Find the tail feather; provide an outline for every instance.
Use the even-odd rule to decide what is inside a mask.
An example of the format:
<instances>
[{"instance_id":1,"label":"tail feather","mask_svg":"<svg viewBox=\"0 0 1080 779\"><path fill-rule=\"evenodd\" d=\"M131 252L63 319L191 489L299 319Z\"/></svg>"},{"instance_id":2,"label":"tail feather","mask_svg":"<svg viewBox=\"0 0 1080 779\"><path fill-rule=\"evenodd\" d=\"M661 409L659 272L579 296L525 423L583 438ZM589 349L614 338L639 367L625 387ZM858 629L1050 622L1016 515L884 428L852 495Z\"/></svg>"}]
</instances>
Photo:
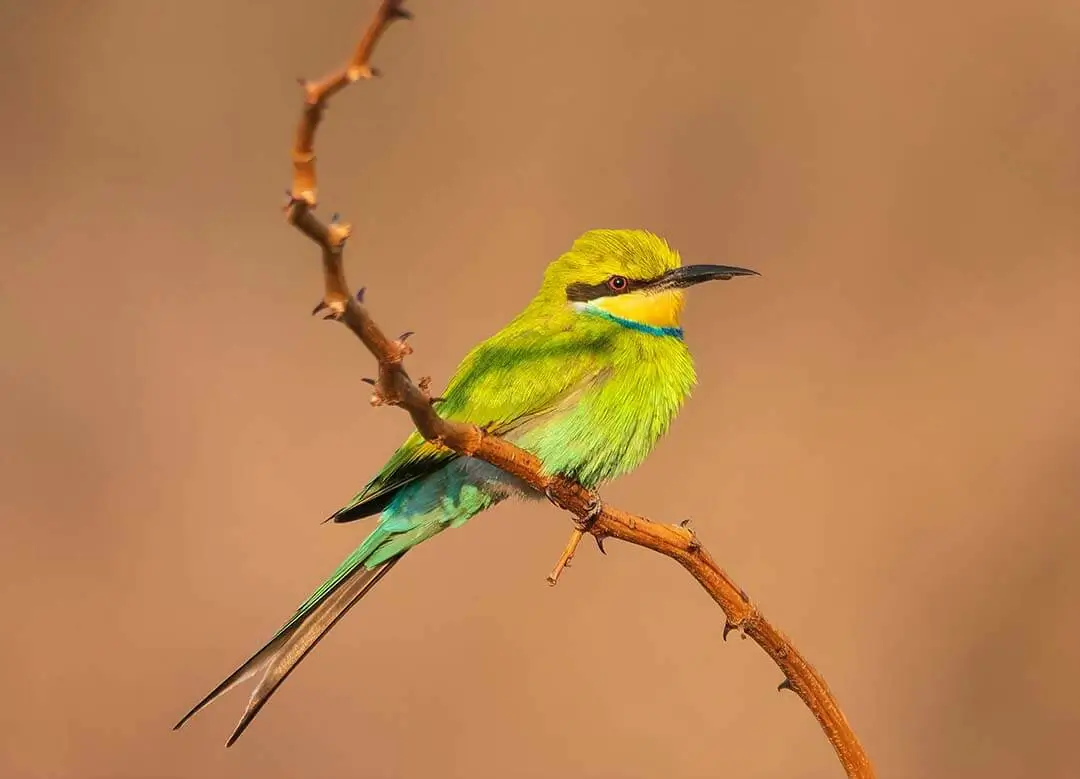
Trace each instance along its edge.
<instances>
[{"instance_id":1,"label":"tail feather","mask_svg":"<svg viewBox=\"0 0 1080 779\"><path fill-rule=\"evenodd\" d=\"M327 591L322 592L317 604L309 601L298 616L292 620L261 649L222 682L195 706L174 726L174 730L181 727L198 712L242 682L262 671L261 676L234 731L225 745L230 746L238 739L280 685L322 638L406 553L401 553L369 569L358 564Z\"/></svg>"}]
</instances>

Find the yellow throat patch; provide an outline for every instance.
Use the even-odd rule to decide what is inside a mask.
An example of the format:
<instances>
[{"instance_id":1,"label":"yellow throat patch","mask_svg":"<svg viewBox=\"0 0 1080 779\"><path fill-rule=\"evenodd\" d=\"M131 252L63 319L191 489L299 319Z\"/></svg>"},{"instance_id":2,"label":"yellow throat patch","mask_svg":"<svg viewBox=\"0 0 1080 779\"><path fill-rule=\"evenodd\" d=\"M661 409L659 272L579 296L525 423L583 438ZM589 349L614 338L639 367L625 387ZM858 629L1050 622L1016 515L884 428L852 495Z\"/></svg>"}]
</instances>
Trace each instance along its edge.
<instances>
[{"instance_id":1,"label":"yellow throat patch","mask_svg":"<svg viewBox=\"0 0 1080 779\"><path fill-rule=\"evenodd\" d=\"M678 327L685 302L683 292L677 289L670 289L655 293L634 292L627 294L603 298L594 301L593 305L602 310L617 317L650 326L664 328Z\"/></svg>"}]
</instances>

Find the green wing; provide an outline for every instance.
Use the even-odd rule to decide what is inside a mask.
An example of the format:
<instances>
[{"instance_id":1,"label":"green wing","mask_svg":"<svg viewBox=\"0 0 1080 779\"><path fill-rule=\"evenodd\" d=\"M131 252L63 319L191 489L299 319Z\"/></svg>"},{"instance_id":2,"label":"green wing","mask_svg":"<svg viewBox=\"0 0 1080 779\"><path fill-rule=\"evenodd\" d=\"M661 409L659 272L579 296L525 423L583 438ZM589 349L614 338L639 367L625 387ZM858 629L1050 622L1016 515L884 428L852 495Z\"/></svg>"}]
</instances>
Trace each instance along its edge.
<instances>
[{"instance_id":1,"label":"green wing","mask_svg":"<svg viewBox=\"0 0 1080 779\"><path fill-rule=\"evenodd\" d=\"M534 326L522 321L515 321L503 331L473 349L464 359L452 378L438 407L439 414L450 420L488 426L494 434L503 435L528 422L552 413L605 373L610 344L606 337L574 332L570 327L553 330L550 322ZM390 458L381 471L349 503L329 518L336 522L347 522L380 513L403 487L440 469L459 456L426 441L415 431Z\"/></svg>"}]
</instances>

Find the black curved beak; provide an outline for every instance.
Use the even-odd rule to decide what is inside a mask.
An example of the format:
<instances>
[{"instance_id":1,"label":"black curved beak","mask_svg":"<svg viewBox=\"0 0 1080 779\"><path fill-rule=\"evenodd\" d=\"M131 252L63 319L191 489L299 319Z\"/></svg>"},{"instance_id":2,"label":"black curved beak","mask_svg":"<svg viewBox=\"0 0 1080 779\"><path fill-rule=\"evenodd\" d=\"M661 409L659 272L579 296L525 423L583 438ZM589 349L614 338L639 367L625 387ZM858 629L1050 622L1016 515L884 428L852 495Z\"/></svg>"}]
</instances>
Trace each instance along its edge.
<instances>
[{"instance_id":1,"label":"black curved beak","mask_svg":"<svg viewBox=\"0 0 1080 779\"><path fill-rule=\"evenodd\" d=\"M682 266L667 272L655 282L655 289L684 288L712 280L728 280L738 276L756 276L761 274L753 270L732 266L700 264L696 265Z\"/></svg>"}]
</instances>

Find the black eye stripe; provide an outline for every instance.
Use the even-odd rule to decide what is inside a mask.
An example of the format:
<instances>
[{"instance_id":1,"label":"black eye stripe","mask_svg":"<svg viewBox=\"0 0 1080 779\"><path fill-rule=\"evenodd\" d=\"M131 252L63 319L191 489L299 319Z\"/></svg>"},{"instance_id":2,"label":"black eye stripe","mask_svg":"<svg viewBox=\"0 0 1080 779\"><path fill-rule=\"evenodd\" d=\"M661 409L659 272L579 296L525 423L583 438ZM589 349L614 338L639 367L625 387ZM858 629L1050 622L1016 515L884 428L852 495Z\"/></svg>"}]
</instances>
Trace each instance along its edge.
<instances>
[{"instance_id":1,"label":"black eye stripe","mask_svg":"<svg viewBox=\"0 0 1080 779\"><path fill-rule=\"evenodd\" d=\"M649 286L651 282L623 277L617 277L625 280L623 287L615 289L610 285L615 276L597 284L587 284L580 282L571 283L566 288L566 296L569 301L582 302L615 295L625 294Z\"/></svg>"}]
</instances>

